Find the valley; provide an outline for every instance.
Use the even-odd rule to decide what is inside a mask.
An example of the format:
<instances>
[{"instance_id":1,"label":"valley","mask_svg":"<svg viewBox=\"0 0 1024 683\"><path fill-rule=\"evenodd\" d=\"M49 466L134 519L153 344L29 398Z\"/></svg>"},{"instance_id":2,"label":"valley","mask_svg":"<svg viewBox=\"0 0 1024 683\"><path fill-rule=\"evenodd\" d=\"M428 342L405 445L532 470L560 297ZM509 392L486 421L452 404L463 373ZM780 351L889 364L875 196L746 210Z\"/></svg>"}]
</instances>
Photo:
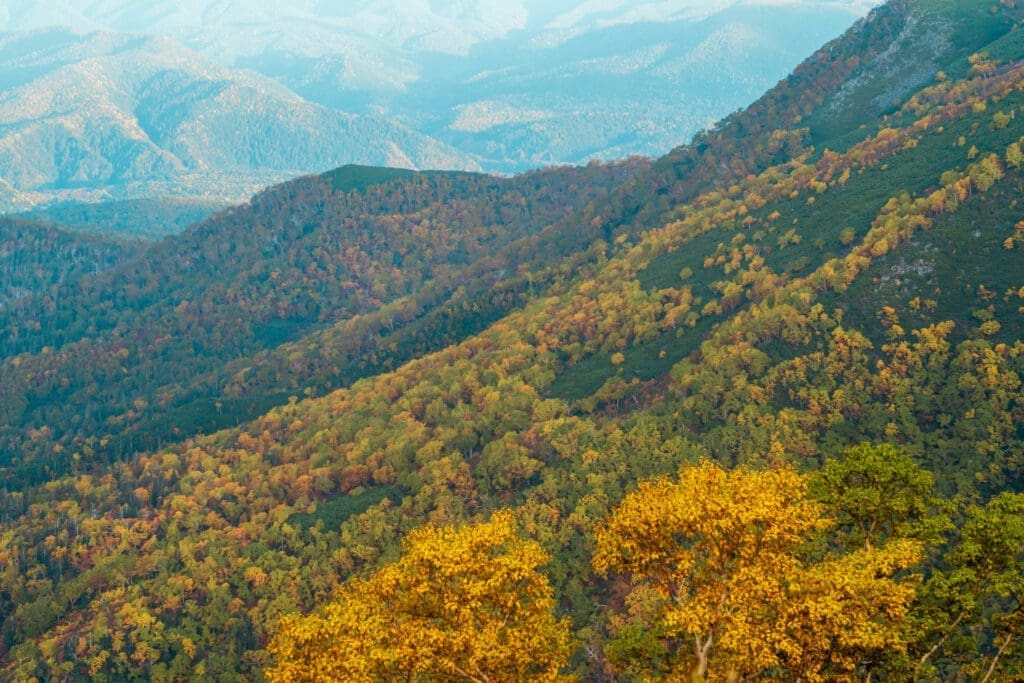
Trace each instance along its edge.
<instances>
[{"instance_id":1,"label":"valley","mask_svg":"<svg viewBox=\"0 0 1024 683\"><path fill-rule=\"evenodd\" d=\"M73 232L20 218L0 223L0 633L0 672L10 680L594 680L1012 681L1024 672L1024 493L1024 167L1024 8L1009 0L889 0L815 52L760 98L665 154L499 176L458 168L430 171L351 164L275 184L154 244Z\"/></svg>"}]
</instances>

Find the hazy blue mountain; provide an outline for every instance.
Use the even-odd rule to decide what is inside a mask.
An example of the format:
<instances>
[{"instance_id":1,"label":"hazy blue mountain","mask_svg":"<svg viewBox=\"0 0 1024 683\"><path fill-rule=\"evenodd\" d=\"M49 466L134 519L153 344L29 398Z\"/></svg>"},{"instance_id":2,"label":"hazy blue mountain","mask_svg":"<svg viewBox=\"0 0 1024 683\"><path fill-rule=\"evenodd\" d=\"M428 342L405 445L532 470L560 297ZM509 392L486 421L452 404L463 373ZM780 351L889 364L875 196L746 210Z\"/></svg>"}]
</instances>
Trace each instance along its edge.
<instances>
[{"instance_id":1,"label":"hazy blue mountain","mask_svg":"<svg viewBox=\"0 0 1024 683\"><path fill-rule=\"evenodd\" d=\"M802 7L816 14L842 12L848 15L864 14L877 0L459 0L168 0L25 0L16 4L0 3L0 30L21 30L62 24L85 28L175 35L228 58L261 53L271 47L309 55L350 53L355 45L333 45L322 40L322 35L356 37L371 41L381 49L397 49L411 54L426 52L465 55L476 45L518 35L549 45L610 26L643 23L670 23L682 20L697 21L737 6L745 9Z\"/></svg>"},{"instance_id":2,"label":"hazy blue mountain","mask_svg":"<svg viewBox=\"0 0 1024 683\"><path fill-rule=\"evenodd\" d=\"M5 183L0 184L0 200L8 210L57 199L120 199L178 196L243 199L259 188L292 176L353 162L414 168L478 169L473 159L422 134L378 116L350 114L309 102L268 77L216 65L168 38L97 31L86 33L57 29L0 35L0 165Z\"/></svg>"},{"instance_id":3,"label":"hazy blue mountain","mask_svg":"<svg viewBox=\"0 0 1024 683\"><path fill-rule=\"evenodd\" d=\"M664 153L722 116L753 101L821 43L838 34L876 2L863 0L467 0L458 3L423 0L300 1L268 0L66 0L59 2L32 0L0 10L0 30L21 30L61 23L78 27L170 36L223 67L244 67L271 77L308 100L334 109L396 121L468 154L487 171L512 172L555 163L578 163L589 159ZM452 166L468 167L466 160L434 150ZM410 165L425 165L424 155L409 154Z\"/></svg>"},{"instance_id":4,"label":"hazy blue mountain","mask_svg":"<svg viewBox=\"0 0 1024 683\"><path fill-rule=\"evenodd\" d=\"M564 37L547 34L532 38L516 35L499 42L477 45L466 58L435 55L426 60L425 75L404 92L382 103L381 110L430 135L478 156L483 166L509 171L550 163L619 157L634 154L661 155L728 113L751 103L818 45L841 32L853 20L846 10L793 6L736 6L699 18L689 17L663 22L598 23ZM321 100L328 89L292 84L302 95ZM333 104L355 106L337 98ZM449 74L445 82L433 74Z\"/></svg>"}]
</instances>

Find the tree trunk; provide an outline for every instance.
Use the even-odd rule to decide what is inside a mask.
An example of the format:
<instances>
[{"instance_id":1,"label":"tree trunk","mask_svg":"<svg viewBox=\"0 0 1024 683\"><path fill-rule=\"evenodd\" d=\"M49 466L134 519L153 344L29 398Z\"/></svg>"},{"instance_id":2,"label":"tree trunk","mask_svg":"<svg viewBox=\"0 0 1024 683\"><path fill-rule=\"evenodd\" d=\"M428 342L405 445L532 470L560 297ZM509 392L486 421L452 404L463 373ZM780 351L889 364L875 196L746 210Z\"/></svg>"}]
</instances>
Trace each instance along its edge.
<instances>
[{"instance_id":1,"label":"tree trunk","mask_svg":"<svg viewBox=\"0 0 1024 683\"><path fill-rule=\"evenodd\" d=\"M994 673L999 660L1013 639L1013 634L1009 633L1003 643L994 657L981 683L988 683Z\"/></svg>"}]
</instances>

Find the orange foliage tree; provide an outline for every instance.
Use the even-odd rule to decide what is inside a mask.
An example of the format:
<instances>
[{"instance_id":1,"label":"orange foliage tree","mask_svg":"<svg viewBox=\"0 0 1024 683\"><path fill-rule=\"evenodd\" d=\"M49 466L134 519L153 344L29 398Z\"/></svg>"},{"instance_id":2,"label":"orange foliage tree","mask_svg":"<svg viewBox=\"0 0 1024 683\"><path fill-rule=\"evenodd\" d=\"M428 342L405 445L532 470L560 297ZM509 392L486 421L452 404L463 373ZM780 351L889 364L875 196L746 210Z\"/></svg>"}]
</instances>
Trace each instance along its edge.
<instances>
[{"instance_id":1,"label":"orange foliage tree","mask_svg":"<svg viewBox=\"0 0 1024 683\"><path fill-rule=\"evenodd\" d=\"M664 478L640 484L639 490L627 496L598 531L594 567L601 573L621 572L630 574L634 592L643 593L651 632L659 634L669 662L662 672L672 679L707 680L745 680L764 676L809 681L856 680L867 654L906 649L903 621L914 594L914 583L892 578L921 559L921 544L904 539L838 556L815 557L807 548L817 534L833 526L822 505L806 497L806 478L787 468L770 471L725 470L712 463L684 467L677 483Z\"/></svg>"},{"instance_id":2,"label":"orange foliage tree","mask_svg":"<svg viewBox=\"0 0 1024 683\"><path fill-rule=\"evenodd\" d=\"M278 661L266 674L271 682L346 680L428 680L467 681L558 680L568 654L568 621L553 617L554 602L547 577L538 569L550 559L537 543L519 538L511 512L498 512L489 522L467 527L425 527L408 535L403 558L365 580L352 580L342 588L340 599L314 616L286 616L269 648Z\"/></svg>"}]
</instances>

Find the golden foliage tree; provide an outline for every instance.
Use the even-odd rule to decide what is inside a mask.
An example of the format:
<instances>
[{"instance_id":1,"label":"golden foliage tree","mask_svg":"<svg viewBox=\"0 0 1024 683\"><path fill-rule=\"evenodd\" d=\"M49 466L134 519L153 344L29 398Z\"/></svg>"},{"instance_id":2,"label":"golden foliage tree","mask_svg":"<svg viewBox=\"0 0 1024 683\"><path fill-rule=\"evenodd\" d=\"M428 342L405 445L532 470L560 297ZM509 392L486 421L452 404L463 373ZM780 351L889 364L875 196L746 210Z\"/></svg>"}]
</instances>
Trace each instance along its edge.
<instances>
[{"instance_id":1,"label":"golden foliage tree","mask_svg":"<svg viewBox=\"0 0 1024 683\"><path fill-rule=\"evenodd\" d=\"M867 548L842 556L812 557L813 538L833 525L822 506L806 497L806 478L791 470L755 471L743 468L728 472L711 463L682 468L678 482L662 479L646 482L624 500L597 533L597 548L593 562L597 571L630 573L635 591L654 592L661 598L656 608L646 610L652 631L661 637L672 679L688 675L692 681L745 679L760 676L778 676L808 681L852 680L868 653L905 648L902 622L915 591L910 584L892 578L921 559L918 542L894 541L881 548Z\"/></svg>"},{"instance_id":2,"label":"golden foliage tree","mask_svg":"<svg viewBox=\"0 0 1024 683\"><path fill-rule=\"evenodd\" d=\"M411 533L406 540L403 557L366 580L352 580L343 587L339 600L312 616L285 616L269 649L278 661L267 673L269 681L365 681L388 680L471 681L558 680L568 653L568 622L553 617L554 602L548 580L538 569L550 560L538 543L519 538L511 512L498 512L489 522L467 527L426 527Z\"/></svg>"}]
</instances>

